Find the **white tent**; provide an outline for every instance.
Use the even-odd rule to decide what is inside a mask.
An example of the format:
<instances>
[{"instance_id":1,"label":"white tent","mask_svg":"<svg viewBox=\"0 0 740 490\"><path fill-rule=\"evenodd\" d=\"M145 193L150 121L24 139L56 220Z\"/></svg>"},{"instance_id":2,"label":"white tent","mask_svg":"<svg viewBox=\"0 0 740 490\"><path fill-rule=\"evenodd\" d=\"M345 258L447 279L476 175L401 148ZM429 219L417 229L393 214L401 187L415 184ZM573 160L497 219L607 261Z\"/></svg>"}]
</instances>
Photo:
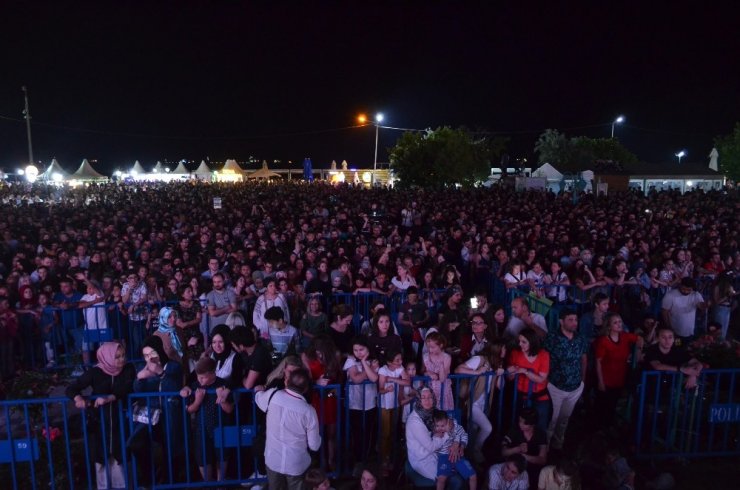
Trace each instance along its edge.
<instances>
[{"instance_id":1,"label":"white tent","mask_svg":"<svg viewBox=\"0 0 740 490\"><path fill-rule=\"evenodd\" d=\"M181 161L171 174L176 175L189 175L190 171L186 168L183 162Z\"/></svg>"},{"instance_id":2,"label":"white tent","mask_svg":"<svg viewBox=\"0 0 740 490\"><path fill-rule=\"evenodd\" d=\"M39 177L40 180L48 182L51 181L61 181L67 178L70 175L61 167L56 158L53 158L51 163L49 166Z\"/></svg>"},{"instance_id":3,"label":"white tent","mask_svg":"<svg viewBox=\"0 0 740 490\"><path fill-rule=\"evenodd\" d=\"M142 174L146 173L143 167L137 159L129 173L133 175Z\"/></svg>"},{"instance_id":4,"label":"white tent","mask_svg":"<svg viewBox=\"0 0 740 490\"><path fill-rule=\"evenodd\" d=\"M220 182L235 182L243 180L245 174L243 170L234 159L227 159L225 164L223 168L215 174L216 180Z\"/></svg>"},{"instance_id":5,"label":"white tent","mask_svg":"<svg viewBox=\"0 0 740 490\"><path fill-rule=\"evenodd\" d=\"M330 170L332 171L336 171L337 169L337 164L335 160L332 160Z\"/></svg>"},{"instance_id":6,"label":"white tent","mask_svg":"<svg viewBox=\"0 0 740 490\"><path fill-rule=\"evenodd\" d=\"M69 177L71 181L84 182L107 182L109 178L97 172L90 164L87 159L83 159L83 160L79 168Z\"/></svg>"},{"instance_id":7,"label":"white tent","mask_svg":"<svg viewBox=\"0 0 740 490\"><path fill-rule=\"evenodd\" d=\"M563 179L563 174L556 169L549 163L545 163L540 167L533 172L532 173L532 177L542 177L547 178L548 181L559 181Z\"/></svg>"},{"instance_id":8,"label":"white tent","mask_svg":"<svg viewBox=\"0 0 740 490\"><path fill-rule=\"evenodd\" d=\"M198 168L191 173L196 177L201 180L210 180L212 176L212 172L203 159Z\"/></svg>"},{"instance_id":9,"label":"white tent","mask_svg":"<svg viewBox=\"0 0 740 490\"><path fill-rule=\"evenodd\" d=\"M165 171L161 161L157 161L156 165L155 166L152 171L152 173L164 173Z\"/></svg>"},{"instance_id":10,"label":"white tent","mask_svg":"<svg viewBox=\"0 0 740 490\"><path fill-rule=\"evenodd\" d=\"M258 170L248 175L248 179L266 179L279 178L282 176L275 172L269 170L266 160L263 160L261 169Z\"/></svg>"}]
</instances>

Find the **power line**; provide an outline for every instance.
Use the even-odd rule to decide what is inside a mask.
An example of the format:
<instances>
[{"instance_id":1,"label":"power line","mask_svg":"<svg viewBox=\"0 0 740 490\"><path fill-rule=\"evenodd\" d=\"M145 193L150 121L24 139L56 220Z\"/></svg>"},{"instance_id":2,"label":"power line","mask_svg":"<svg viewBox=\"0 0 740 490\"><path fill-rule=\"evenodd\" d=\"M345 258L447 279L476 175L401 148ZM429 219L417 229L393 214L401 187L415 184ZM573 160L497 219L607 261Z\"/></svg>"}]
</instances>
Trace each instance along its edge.
<instances>
[{"instance_id":1,"label":"power line","mask_svg":"<svg viewBox=\"0 0 740 490\"><path fill-rule=\"evenodd\" d=\"M260 134L256 135L226 136L191 136L163 135L110 131L60 125L42 122L34 120L33 125L68 131L79 132L112 136L121 136L137 138L169 139L178 140L196 140L231 141L276 138L280 137L297 136L337 132L366 127L375 126L373 122L335 128L330 128L292 132ZM497 130L471 131L472 134L487 135L517 135L540 134L547 129L556 129L560 131L569 131L607 127L612 122L557 128L548 128L513 130ZM622 124L626 127L639 131L686 136L712 136L705 133L690 133L640 127L629 124ZM410 128L379 125L382 129L399 131L420 132L426 132L431 128ZM0 114L0 119L15 122L24 123L24 119L7 116Z\"/></svg>"}]
</instances>

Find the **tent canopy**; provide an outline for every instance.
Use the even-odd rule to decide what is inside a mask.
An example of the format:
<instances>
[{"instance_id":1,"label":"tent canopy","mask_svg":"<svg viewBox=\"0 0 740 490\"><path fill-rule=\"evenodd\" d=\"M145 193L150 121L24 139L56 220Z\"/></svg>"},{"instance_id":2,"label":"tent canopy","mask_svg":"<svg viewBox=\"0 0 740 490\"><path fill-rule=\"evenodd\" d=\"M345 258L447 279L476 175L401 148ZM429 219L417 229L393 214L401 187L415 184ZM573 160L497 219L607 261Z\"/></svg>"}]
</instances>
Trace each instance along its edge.
<instances>
[{"instance_id":1,"label":"tent canopy","mask_svg":"<svg viewBox=\"0 0 740 490\"><path fill-rule=\"evenodd\" d=\"M136 160L130 172L132 174L141 174L145 173L145 171L143 167L138 160Z\"/></svg>"},{"instance_id":2,"label":"tent canopy","mask_svg":"<svg viewBox=\"0 0 740 490\"><path fill-rule=\"evenodd\" d=\"M69 173L64 170L58 162L56 158L53 158L51 163L47 169L41 174L40 179L44 181L58 180L62 180L68 177ZM61 179L57 178L57 179L54 178L55 174L61 175Z\"/></svg>"},{"instance_id":3,"label":"tent canopy","mask_svg":"<svg viewBox=\"0 0 740 490\"><path fill-rule=\"evenodd\" d=\"M212 172L204 160L202 160L200 164L196 170L192 172L194 175L199 176L206 176L210 177Z\"/></svg>"},{"instance_id":4,"label":"tent canopy","mask_svg":"<svg viewBox=\"0 0 740 490\"><path fill-rule=\"evenodd\" d=\"M83 159L82 163L75 173L70 176L71 179L76 180L88 180L92 181L97 180L107 180L107 177L97 172L90 164L87 159Z\"/></svg>"},{"instance_id":5,"label":"tent canopy","mask_svg":"<svg viewBox=\"0 0 740 490\"><path fill-rule=\"evenodd\" d=\"M533 172L532 173L532 177L544 177L550 180L555 180L559 181L563 178L563 174L556 169L549 163L545 163L540 167Z\"/></svg>"},{"instance_id":6,"label":"tent canopy","mask_svg":"<svg viewBox=\"0 0 740 490\"><path fill-rule=\"evenodd\" d=\"M269 170L266 160L263 160L262 164L262 168L248 175L248 179L264 179L279 178L282 176L275 172Z\"/></svg>"},{"instance_id":7,"label":"tent canopy","mask_svg":"<svg viewBox=\"0 0 740 490\"><path fill-rule=\"evenodd\" d=\"M184 165L182 161L181 161L171 174L184 175L189 175L190 173L186 167Z\"/></svg>"}]
</instances>

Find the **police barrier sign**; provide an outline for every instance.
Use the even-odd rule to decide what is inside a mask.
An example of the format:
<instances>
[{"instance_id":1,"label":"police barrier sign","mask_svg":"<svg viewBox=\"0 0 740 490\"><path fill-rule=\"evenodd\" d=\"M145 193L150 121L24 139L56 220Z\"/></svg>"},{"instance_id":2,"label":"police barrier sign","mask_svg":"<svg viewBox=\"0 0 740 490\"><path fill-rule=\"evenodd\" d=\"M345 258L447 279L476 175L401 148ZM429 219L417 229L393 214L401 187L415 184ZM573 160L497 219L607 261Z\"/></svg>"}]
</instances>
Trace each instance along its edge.
<instances>
[{"instance_id":1,"label":"police barrier sign","mask_svg":"<svg viewBox=\"0 0 740 490\"><path fill-rule=\"evenodd\" d=\"M740 404L714 404L710 406L709 419L709 423L713 424L732 423L740 422Z\"/></svg>"}]
</instances>

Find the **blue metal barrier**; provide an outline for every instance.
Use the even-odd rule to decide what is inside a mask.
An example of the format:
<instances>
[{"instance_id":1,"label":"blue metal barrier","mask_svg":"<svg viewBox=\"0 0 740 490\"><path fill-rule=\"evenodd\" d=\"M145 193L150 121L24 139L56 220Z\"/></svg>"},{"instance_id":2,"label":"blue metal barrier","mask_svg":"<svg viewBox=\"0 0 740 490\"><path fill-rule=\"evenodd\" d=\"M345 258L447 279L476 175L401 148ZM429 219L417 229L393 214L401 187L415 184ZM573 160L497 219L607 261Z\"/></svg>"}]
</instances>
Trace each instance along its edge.
<instances>
[{"instance_id":1,"label":"blue metal barrier","mask_svg":"<svg viewBox=\"0 0 740 490\"><path fill-rule=\"evenodd\" d=\"M681 457L687 458L710 456L740 456L740 393L737 389L737 384L740 379L740 369L702 370L696 389L687 389L684 385L685 378L682 373L659 371L647 371L643 373L638 391L636 422L636 452L638 457L664 458Z\"/></svg>"}]
</instances>

